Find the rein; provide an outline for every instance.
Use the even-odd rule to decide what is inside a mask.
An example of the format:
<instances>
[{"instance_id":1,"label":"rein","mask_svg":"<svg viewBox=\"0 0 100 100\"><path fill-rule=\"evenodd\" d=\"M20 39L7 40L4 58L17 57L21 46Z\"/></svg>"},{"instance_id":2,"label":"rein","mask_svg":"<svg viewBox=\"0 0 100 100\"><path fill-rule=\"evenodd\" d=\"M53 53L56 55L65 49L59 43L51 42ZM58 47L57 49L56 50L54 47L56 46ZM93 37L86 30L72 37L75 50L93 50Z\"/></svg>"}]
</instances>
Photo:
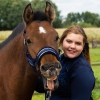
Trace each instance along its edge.
<instances>
[{"instance_id":1,"label":"rein","mask_svg":"<svg viewBox=\"0 0 100 100\"><path fill-rule=\"evenodd\" d=\"M46 100L50 100L51 94L52 91L50 90L48 90L46 94Z\"/></svg>"}]
</instances>

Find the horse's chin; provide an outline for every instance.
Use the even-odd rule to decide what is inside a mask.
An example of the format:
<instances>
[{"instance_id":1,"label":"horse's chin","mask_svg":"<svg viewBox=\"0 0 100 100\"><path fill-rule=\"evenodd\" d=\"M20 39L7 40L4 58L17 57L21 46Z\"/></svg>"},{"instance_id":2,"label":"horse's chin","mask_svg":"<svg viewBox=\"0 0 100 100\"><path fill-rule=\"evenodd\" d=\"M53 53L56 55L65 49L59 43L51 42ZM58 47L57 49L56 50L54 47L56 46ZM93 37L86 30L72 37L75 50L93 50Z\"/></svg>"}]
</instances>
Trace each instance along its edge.
<instances>
[{"instance_id":1,"label":"horse's chin","mask_svg":"<svg viewBox=\"0 0 100 100\"><path fill-rule=\"evenodd\" d=\"M58 89L56 88L60 85L59 84L57 76L49 78L47 78L43 76L42 76L44 87L45 90L49 90L54 91L52 90Z\"/></svg>"}]
</instances>

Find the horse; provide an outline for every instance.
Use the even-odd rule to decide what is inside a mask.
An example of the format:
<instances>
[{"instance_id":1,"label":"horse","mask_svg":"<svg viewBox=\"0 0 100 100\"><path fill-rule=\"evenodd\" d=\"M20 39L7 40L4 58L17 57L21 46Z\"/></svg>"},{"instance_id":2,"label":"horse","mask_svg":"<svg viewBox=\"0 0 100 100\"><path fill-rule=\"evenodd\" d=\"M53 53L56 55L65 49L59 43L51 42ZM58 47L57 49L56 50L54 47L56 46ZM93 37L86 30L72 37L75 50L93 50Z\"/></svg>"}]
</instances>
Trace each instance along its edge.
<instances>
[{"instance_id":1,"label":"horse","mask_svg":"<svg viewBox=\"0 0 100 100\"><path fill-rule=\"evenodd\" d=\"M55 12L54 8L51 3L47 2L46 3L45 11L44 12L40 11L35 11L32 9L31 4L28 4L25 8L23 14L23 22L16 27L13 31L11 35L4 41L0 44L0 100L31 100L33 94L37 84L37 81L39 77L41 74L42 80L43 78L44 89L48 90L47 82L49 86L50 85L52 84L53 89L56 89L58 86L58 76L61 69L61 66L59 60L59 52L57 43L59 36L58 38L58 34L52 25L53 21L55 18Z\"/></svg>"}]
</instances>

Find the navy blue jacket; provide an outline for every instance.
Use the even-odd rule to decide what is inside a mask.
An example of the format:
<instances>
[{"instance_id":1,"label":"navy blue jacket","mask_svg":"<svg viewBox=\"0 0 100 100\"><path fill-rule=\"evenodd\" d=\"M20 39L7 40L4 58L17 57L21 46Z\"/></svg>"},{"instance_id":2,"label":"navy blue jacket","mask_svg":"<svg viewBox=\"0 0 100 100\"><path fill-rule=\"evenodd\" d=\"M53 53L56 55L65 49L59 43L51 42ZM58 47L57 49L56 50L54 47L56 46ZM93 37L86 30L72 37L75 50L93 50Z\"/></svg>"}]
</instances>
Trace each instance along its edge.
<instances>
[{"instance_id":1,"label":"navy blue jacket","mask_svg":"<svg viewBox=\"0 0 100 100\"><path fill-rule=\"evenodd\" d=\"M80 55L76 58L72 59L66 58L62 53L61 58L61 62L60 60L62 67L62 69L60 73L58 78L59 82L59 86L56 90L52 91L51 99L49 100L92 100L91 97L93 87L94 89L95 80L93 72L90 65L89 64L83 56L82 54Z\"/></svg>"}]
</instances>

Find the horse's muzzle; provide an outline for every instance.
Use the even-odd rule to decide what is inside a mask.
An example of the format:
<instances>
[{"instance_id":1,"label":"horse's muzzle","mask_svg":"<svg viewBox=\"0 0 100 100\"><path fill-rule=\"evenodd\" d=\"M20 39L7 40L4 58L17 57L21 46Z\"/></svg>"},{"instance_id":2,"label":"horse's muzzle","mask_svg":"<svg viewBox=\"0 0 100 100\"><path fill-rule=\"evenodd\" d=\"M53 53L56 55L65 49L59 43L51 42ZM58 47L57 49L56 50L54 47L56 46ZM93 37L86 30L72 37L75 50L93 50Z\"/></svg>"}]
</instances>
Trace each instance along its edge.
<instances>
[{"instance_id":1,"label":"horse's muzzle","mask_svg":"<svg viewBox=\"0 0 100 100\"><path fill-rule=\"evenodd\" d=\"M58 86L59 84L58 80L58 76L62 67L61 68L61 64L59 62L55 62L57 63L45 64L40 67L41 74L43 79L44 89L49 90L47 89L51 90L55 90Z\"/></svg>"}]
</instances>

